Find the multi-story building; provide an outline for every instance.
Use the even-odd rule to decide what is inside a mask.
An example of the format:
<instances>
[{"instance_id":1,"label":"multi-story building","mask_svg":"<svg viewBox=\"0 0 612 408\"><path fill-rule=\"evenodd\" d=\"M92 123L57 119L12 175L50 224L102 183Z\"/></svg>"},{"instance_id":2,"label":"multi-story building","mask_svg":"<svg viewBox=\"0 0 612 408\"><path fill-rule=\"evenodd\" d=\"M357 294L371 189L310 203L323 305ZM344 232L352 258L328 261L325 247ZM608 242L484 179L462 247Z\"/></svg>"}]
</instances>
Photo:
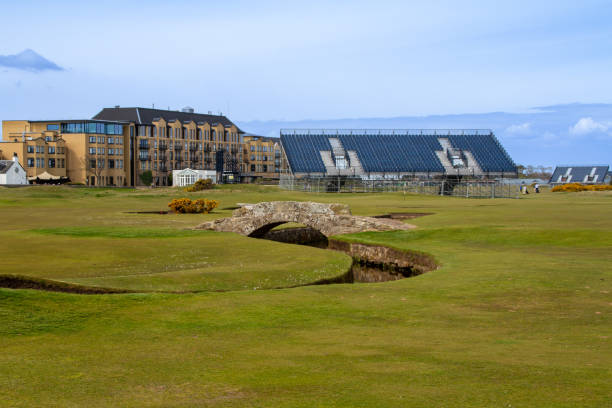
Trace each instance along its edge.
<instances>
[{"instance_id":1,"label":"multi-story building","mask_svg":"<svg viewBox=\"0 0 612 408\"><path fill-rule=\"evenodd\" d=\"M116 121L123 122L128 129L126 144L129 148L130 181L129 185L142 185L139 175L151 170L154 185L171 185L169 177L175 169L191 168L201 170L216 170L220 178L238 179L243 158L241 136L243 132L225 116L219 115L194 113L193 108L187 107L179 111L132 107L106 108L93 117L97 120Z\"/></svg>"},{"instance_id":2,"label":"multi-story building","mask_svg":"<svg viewBox=\"0 0 612 408\"><path fill-rule=\"evenodd\" d=\"M144 184L140 176L150 170L155 185L171 185L170 179L173 169L216 170L220 177L237 179L242 162L241 131L226 116L194 113L192 108L176 111L142 108L115 108L104 108L93 119L36 121L22 120L3 121L3 141L0 145L0 158L10 159L16 153L29 178L33 178L45 172L54 176L66 178L73 182L99 186L135 186Z\"/></svg>"},{"instance_id":3,"label":"multi-story building","mask_svg":"<svg viewBox=\"0 0 612 408\"><path fill-rule=\"evenodd\" d=\"M277 138L264 137L251 134L243 134L243 153L244 161L242 167L242 179L249 182L260 181L264 179L274 179L278 180L280 176L281 158L281 151L280 140Z\"/></svg>"},{"instance_id":4,"label":"multi-story building","mask_svg":"<svg viewBox=\"0 0 612 408\"><path fill-rule=\"evenodd\" d=\"M122 155L115 155L114 149L106 149L107 144L114 143L116 138L118 144L123 145L122 125L111 123L94 122L86 120L41 121L13 120L3 122L3 140L0 144L3 156L16 154L20 162L26 171L28 178L32 180L46 173L59 179L69 178L73 181L94 185L123 185L121 178L124 172L115 170L121 169ZM115 169L115 161L119 167ZM108 166L113 167L107 170Z\"/></svg>"}]
</instances>

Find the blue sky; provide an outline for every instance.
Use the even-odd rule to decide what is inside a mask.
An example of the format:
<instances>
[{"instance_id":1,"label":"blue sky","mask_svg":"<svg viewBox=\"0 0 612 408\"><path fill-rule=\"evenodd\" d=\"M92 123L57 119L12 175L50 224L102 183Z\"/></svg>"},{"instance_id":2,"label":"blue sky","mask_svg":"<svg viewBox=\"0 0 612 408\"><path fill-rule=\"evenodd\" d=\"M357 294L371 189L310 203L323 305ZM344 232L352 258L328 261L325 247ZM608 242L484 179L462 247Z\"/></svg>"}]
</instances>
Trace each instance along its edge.
<instances>
[{"instance_id":1,"label":"blue sky","mask_svg":"<svg viewBox=\"0 0 612 408\"><path fill-rule=\"evenodd\" d=\"M612 1L463 1L257 1L123 1L85 2L59 1L1 1L0 10L5 17L0 29L0 113L0 119L88 118L105 106L152 106L177 109L189 104L199 111L223 111L248 130L258 131L261 121L269 121L263 132L276 132L272 125L284 126L286 121L315 125L321 120L358 119L363 127L375 127L386 124L439 126L456 123L466 127L493 127L516 161L548 165L560 162L610 162L612 119L612 84ZM559 105L560 114L528 117L536 107ZM503 111L503 121L486 114ZM393 123L378 118L405 118ZM22 51L31 49L44 60Z\"/></svg>"}]
</instances>

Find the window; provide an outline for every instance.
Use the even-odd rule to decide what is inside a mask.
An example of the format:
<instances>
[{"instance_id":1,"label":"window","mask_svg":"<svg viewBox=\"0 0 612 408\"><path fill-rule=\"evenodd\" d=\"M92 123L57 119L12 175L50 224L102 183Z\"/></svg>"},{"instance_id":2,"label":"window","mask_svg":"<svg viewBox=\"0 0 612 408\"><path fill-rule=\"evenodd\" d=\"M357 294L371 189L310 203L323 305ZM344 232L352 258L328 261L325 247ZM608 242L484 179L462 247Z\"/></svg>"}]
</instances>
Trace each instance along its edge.
<instances>
[{"instance_id":1,"label":"window","mask_svg":"<svg viewBox=\"0 0 612 408\"><path fill-rule=\"evenodd\" d=\"M153 137L157 137L157 127L154 126L152 129L153 133L152 134Z\"/></svg>"},{"instance_id":2,"label":"window","mask_svg":"<svg viewBox=\"0 0 612 408\"><path fill-rule=\"evenodd\" d=\"M55 147L53 146L49 146L48 149L48 153L51 154L55 154Z\"/></svg>"},{"instance_id":3,"label":"window","mask_svg":"<svg viewBox=\"0 0 612 408\"><path fill-rule=\"evenodd\" d=\"M28 145L27 148L27 153L34 153L34 146L30 145Z\"/></svg>"},{"instance_id":4,"label":"window","mask_svg":"<svg viewBox=\"0 0 612 408\"><path fill-rule=\"evenodd\" d=\"M251 167L251 171L253 172L257 171L254 169L256 168L254 164L252 164Z\"/></svg>"},{"instance_id":5,"label":"window","mask_svg":"<svg viewBox=\"0 0 612 408\"><path fill-rule=\"evenodd\" d=\"M96 136L89 136L89 143L96 143L96 139L97 140Z\"/></svg>"},{"instance_id":6,"label":"window","mask_svg":"<svg viewBox=\"0 0 612 408\"><path fill-rule=\"evenodd\" d=\"M105 142L105 137L103 136L98 136L97 141L97 143L102 144L106 143Z\"/></svg>"},{"instance_id":7,"label":"window","mask_svg":"<svg viewBox=\"0 0 612 408\"><path fill-rule=\"evenodd\" d=\"M47 130L50 131L58 131L59 129L59 124L47 124Z\"/></svg>"},{"instance_id":8,"label":"window","mask_svg":"<svg viewBox=\"0 0 612 408\"><path fill-rule=\"evenodd\" d=\"M134 127L132 126L130 126L130 137L133 137L134 135Z\"/></svg>"},{"instance_id":9,"label":"window","mask_svg":"<svg viewBox=\"0 0 612 408\"><path fill-rule=\"evenodd\" d=\"M108 137L107 139L107 143L110 144L114 144L114 138L112 137Z\"/></svg>"},{"instance_id":10,"label":"window","mask_svg":"<svg viewBox=\"0 0 612 408\"><path fill-rule=\"evenodd\" d=\"M51 168L55 168L55 159L48 159L48 167Z\"/></svg>"},{"instance_id":11,"label":"window","mask_svg":"<svg viewBox=\"0 0 612 408\"><path fill-rule=\"evenodd\" d=\"M103 159L98 159L97 164L98 164L98 168L103 169L105 168L105 160Z\"/></svg>"},{"instance_id":12,"label":"window","mask_svg":"<svg viewBox=\"0 0 612 408\"><path fill-rule=\"evenodd\" d=\"M99 153L100 155L105 153L105 148L101 147L98 147L97 151L98 155Z\"/></svg>"},{"instance_id":13,"label":"window","mask_svg":"<svg viewBox=\"0 0 612 408\"><path fill-rule=\"evenodd\" d=\"M90 147L89 150L89 154L96 154L96 148L94 147Z\"/></svg>"},{"instance_id":14,"label":"window","mask_svg":"<svg viewBox=\"0 0 612 408\"><path fill-rule=\"evenodd\" d=\"M169 127L171 128L168 128L168 130L169 138L173 138L173 128Z\"/></svg>"},{"instance_id":15,"label":"window","mask_svg":"<svg viewBox=\"0 0 612 408\"><path fill-rule=\"evenodd\" d=\"M34 159L32 158L27 158L27 166L30 167L34 167L35 165Z\"/></svg>"},{"instance_id":16,"label":"window","mask_svg":"<svg viewBox=\"0 0 612 408\"><path fill-rule=\"evenodd\" d=\"M111 159L108 160L109 169L111 169L115 168L115 161Z\"/></svg>"},{"instance_id":17,"label":"window","mask_svg":"<svg viewBox=\"0 0 612 408\"><path fill-rule=\"evenodd\" d=\"M40 154L44 153L44 146L40 145L37 145L36 148L36 153L42 153Z\"/></svg>"},{"instance_id":18,"label":"window","mask_svg":"<svg viewBox=\"0 0 612 408\"><path fill-rule=\"evenodd\" d=\"M255 151L255 146L253 145L250 146L250 151L253 152Z\"/></svg>"},{"instance_id":19,"label":"window","mask_svg":"<svg viewBox=\"0 0 612 408\"><path fill-rule=\"evenodd\" d=\"M90 167L91 169L95 169L96 167L96 161L95 159L91 159L90 162Z\"/></svg>"}]
</instances>

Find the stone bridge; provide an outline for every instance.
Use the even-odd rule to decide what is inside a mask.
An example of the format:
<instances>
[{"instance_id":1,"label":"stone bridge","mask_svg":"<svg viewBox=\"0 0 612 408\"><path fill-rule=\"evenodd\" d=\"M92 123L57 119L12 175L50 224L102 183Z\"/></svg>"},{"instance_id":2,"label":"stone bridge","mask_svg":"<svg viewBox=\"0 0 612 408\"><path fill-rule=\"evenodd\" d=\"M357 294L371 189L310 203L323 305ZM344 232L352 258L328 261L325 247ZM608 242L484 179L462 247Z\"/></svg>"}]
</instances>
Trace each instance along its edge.
<instances>
[{"instance_id":1,"label":"stone bridge","mask_svg":"<svg viewBox=\"0 0 612 408\"><path fill-rule=\"evenodd\" d=\"M277 201L273 202L263 202L256 204L245 204L233 211L233 216L206 222L196 227L198 229L233 232L252 237L262 237L274 227L289 222L302 224L319 231L327 237L334 235L367 231L405 230L415 228L415 226L393 219L376 218L351 215L348 205L335 203L327 204L312 202Z\"/></svg>"}]
</instances>

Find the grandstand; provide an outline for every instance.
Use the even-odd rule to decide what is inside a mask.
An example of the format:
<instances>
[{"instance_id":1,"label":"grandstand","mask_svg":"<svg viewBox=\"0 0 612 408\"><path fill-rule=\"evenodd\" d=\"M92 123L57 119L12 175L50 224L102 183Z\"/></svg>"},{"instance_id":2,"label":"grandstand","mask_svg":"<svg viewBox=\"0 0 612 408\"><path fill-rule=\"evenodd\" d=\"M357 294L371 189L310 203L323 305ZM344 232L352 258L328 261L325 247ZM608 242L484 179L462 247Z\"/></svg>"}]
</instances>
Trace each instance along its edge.
<instances>
[{"instance_id":1,"label":"grandstand","mask_svg":"<svg viewBox=\"0 0 612 408\"><path fill-rule=\"evenodd\" d=\"M573 166L565 165L563 166L557 166L554 171L549 182L551 184L579 183L586 184L601 184L605 183L609 168L609 166L605 165Z\"/></svg>"},{"instance_id":2,"label":"grandstand","mask_svg":"<svg viewBox=\"0 0 612 408\"><path fill-rule=\"evenodd\" d=\"M463 177L490 178L517 177L516 165L499 142L491 130L444 130L440 129L406 130L363 130L349 129L317 130L282 129L280 135L286 169L292 177L318 177L339 176L356 177L366 180L394 180L410 178Z\"/></svg>"}]
</instances>

